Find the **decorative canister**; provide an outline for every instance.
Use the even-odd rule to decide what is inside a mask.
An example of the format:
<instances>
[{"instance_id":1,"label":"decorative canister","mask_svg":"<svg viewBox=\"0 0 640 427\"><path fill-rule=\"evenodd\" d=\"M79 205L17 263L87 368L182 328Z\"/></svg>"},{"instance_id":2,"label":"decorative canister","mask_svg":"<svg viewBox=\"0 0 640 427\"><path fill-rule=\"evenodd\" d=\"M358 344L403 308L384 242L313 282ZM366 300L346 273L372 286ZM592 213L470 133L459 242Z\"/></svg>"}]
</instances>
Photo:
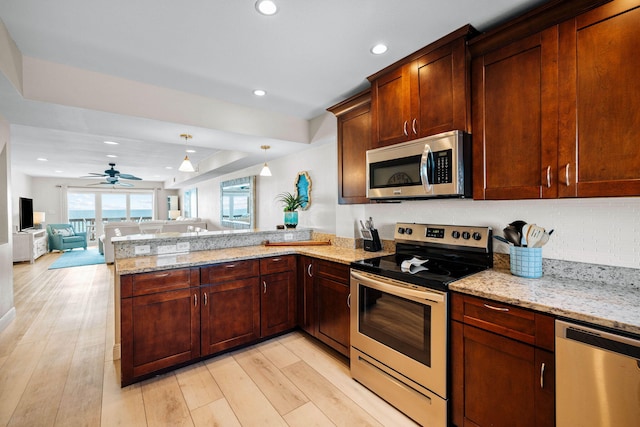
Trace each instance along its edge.
<instances>
[{"instance_id":1,"label":"decorative canister","mask_svg":"<svg viewBox=\"0 0 640 427\"><path fill-rule=\"evenodd\" d=\"M510 246L510 269L512 274L518 276L529 278L537 278L542 277L542 248L532 248L526 247Z\"/></svg>"}]
</instances>

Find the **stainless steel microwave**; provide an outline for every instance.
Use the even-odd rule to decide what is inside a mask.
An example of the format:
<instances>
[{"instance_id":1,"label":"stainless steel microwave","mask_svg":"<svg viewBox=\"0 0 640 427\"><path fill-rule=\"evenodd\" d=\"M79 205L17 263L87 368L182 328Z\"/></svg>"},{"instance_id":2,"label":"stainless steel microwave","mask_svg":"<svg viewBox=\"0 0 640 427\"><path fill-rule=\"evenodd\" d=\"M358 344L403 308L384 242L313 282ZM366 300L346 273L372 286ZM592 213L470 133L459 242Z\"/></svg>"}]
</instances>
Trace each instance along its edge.
<instances>
[{"instance_id":1,"label":"stainless steel microwave","mask_svg":"<svg viewBox=\"0 0 640 427\"><path fill-rule=\"evenodd\" d=\"M471 135L461 131L451 131L420 139L367 151L366 155L367 169L366 167L367 197L371 199L410 199L440 197L472 197L471 176Z\"/></svg>"}]
</instances>

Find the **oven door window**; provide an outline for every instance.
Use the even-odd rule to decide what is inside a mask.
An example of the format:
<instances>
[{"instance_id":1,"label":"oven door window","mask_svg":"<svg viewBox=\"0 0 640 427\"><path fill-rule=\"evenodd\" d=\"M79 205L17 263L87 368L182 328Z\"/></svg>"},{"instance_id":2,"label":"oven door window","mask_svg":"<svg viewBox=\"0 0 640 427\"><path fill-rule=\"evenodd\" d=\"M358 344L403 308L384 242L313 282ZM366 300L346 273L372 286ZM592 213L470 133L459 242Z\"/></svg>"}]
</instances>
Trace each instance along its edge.
<instances>
[{"instance_id":1,"label":"oven door window","mask_svg":"<svg viewBox=\"0 0 640 427\"><path fill-rule=\"evenodd\" d=\"M370 188L376 188L399 187L421 185L420 171L421 155L417 155L396 159L372 163L369 165L370 181Z\"/></svg>"},{"instance_id":2,"label":"oven door window","mask_svg":"<svg viewBox=\"0 0 640 427\"><path fill-rule=\"evenodd\" d=\"M427 366L431 367L431 307L359 284L358 317L358 329L360 333L417 361Z\"/></svg>"}]
</instances>

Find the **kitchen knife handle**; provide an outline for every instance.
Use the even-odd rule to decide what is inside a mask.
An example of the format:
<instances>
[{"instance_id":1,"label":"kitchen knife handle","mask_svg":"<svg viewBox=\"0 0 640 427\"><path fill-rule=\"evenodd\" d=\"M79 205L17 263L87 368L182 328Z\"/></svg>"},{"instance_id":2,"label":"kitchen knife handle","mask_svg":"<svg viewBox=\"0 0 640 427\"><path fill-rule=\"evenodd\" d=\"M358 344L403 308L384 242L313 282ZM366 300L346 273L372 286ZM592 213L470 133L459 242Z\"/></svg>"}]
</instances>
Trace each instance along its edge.
<instances>
[{"instance_id":1,"label":"kitchen knife handle","mask_svg":"<svg viewBox=\"0 0 640 427\"><path fill-rule=\"evenodd\" d=\"M546 173L547 187L550 188L551 188L551 167L550 164L547 168Z\"/></svg>"},{"instance_id":2,"label":"kitchen knife handle","mask_svg":"<svg viewBox=\"0 0 640 427\"><path fill-rule=\"evenodd\" d=\"M568 162L565 166L565 182L566 186L570 186L569 177L569 171L570 165Z\"/></svg>"}]
</instances>

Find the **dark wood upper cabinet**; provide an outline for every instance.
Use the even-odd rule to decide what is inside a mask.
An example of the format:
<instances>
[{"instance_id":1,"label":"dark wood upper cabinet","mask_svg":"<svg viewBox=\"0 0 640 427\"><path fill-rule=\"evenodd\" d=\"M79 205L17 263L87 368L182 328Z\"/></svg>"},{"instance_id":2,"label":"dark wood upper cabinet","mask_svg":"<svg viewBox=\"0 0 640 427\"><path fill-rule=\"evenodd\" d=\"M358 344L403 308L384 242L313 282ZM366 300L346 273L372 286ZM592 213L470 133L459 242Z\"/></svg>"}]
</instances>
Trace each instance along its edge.
<instances>
[{"instance_id":1,"label":"dark wood upper cabinet","mask_svg":"<svg viewBox=\"0 0 640 427\"><path fill-rule=\"evenodd\" d=\"M373 147L380 147L442 132L457 129L469 131L470 125L469 102L469 57L466 47L466 38L475 31L471 26L465 26L377 73L367 78L371 81L372 141Z\"/></svg>"},{"instance_id":2,"label":"dark wood upper cabinet","mask_svg":"<svg viewBox=\"0 0 640 427\"><path fill-rule=\"evenodd\" d=\"M573 0L550 2L470 42L472 57L472 87L474 199L518 199L576 197L631 196L640 195L640 147L632 137L640 132L640 82L635 76L640 63L637 53L640 47L640 3L636 0L592 1Z\"/></svg>"},{"instance_id":3,"label":"dark wood upper cabinet","mask_svg":"<svg viewBox=\"0 0 640 427\"><path fill-rule=\"evenodd\" d=\"M368 89L328 109L337 117L338 179L338 203L343 204L349 204L368 203L369 201L366 196L366 151L372 148L371 135L370 90Z\"/></svg>"},{"instance_id":4,"label":"dark wood upper cabinet","mask_svg":"<svg viewBox=\"0 0 640 427\"><path fill-rule=\"evenodd\" d=\"M560 48L559 65L562 78L559 125L560 133L558 170L559 178L559 196L566 197L640 196L640 144L636 141L640 131L640 80L637 75L640 65L640 1L627 1L612 2L577 17L560 25Z\"/></svg>"},{"instance_id":5,"label":"dark wood upper cabinet","mask_svg":"<svg viewBox=\"0 0 640 427\"><path fill-rule=\"evenodd\" d=\"M557 197L556 173L557 165L557 133L558 89L557 54L558 32L555 26L476 58L472 62L473 114L473 165L474 199L524 199Z\"/></svg>"}]
</instances>

